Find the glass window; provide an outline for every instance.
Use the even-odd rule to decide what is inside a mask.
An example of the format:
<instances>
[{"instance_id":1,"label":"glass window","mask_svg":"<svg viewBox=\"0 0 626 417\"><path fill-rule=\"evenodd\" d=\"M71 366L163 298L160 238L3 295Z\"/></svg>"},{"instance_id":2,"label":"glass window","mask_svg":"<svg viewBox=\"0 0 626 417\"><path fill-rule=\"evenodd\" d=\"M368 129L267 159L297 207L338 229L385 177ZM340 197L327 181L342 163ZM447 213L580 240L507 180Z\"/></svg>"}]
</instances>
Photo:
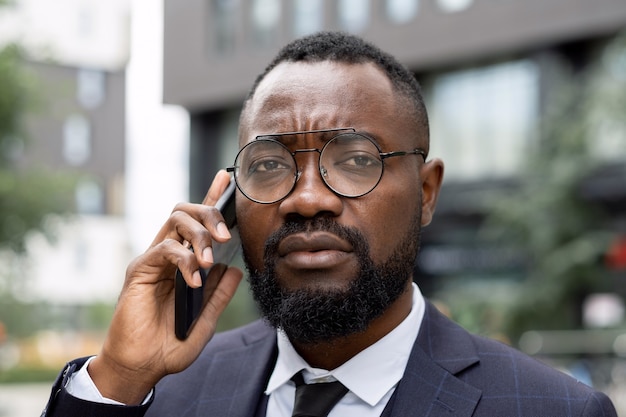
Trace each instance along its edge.
<instances>
[{"instance_id":1,"label":"glass window","mask_svg":"<svg viewBox=\"0 0 626 417\"><path fill-rule=\"evenodd\" d=\"M342 30L349 32L356 33L362 32L368 26L370 15L370 0L339 0L337 4L338 6L338 14L339 24Z\"/></svg>"},{"instance_id":2,"label":"glass window","mask_svg":"<svg viewBox=\"0 0 626 417\"><path fill-rule=\"evenodd\" d=\"M443 11L452 13L453 12L459 12L465 10L471 6L474 0L437 0L437 4Z\"/></svg>"},{"instance_id":3,"label":"glass window","mask_svg":"<svg viewBox=\"0 0 626 417\"><path fill-rule=\"evenodd\" d=\"M83 179L77 183L75 191L75 199L78 213L83 214L102 214L104 206L104 198L101 186L96 182L90 179Z\"/></svg>"},{"instance_id":4,"label":"glass window","mask_svg":"<svg viewBox=\"0 0 626 417\"><path fill-rule=\"evenodd\" d=\"M282 12L280 0L254 0L251 5L250 14L251 12L252 33L252 40L255 45L260 46L271 46L276 42L279 34L279 27Z\"/></svg>"},{"instance_id":5,"label":"glass window","mask_svg":"<svg viewBox=\"0 0 626 417\"><path fill-rule=\"evenodd\" d=\"M210 40L213 44L215 51L222 54L229 54L233 52L236 46L237 24L237 15L239 4L239 0L211 0L213 18L210 27L212 31L209 35Z\"/></svg>"},{"instance_id":6,"label":"glass window","mask_svg":"<svg viewBox=\"0 0 626 417\"><path fill-rule=\"evenodd\" d=\"M293 6L294 8L294 21L293 34L297 37L304 36L319 31L323 29L324 5L323 0L294 0Z\"/></svg>"},{"instance_id":7,"label":"glass window","mask_svg":"<svg viewBox=\"0 0 626 417\"><path fill-rule=\"evenodd\" d=\"M63 156L67 163L76 166L84 164L91 157L91 128L88 119L82 115L78 114L73 114L66 119L63 128Z\"/></svg>"},{"instance_id":8,"label":"glass window","mask_svg":"<svg viewBox=\"0 0 626 417\"><path fill-rule=\"evenodd\" d=\"M534 131L537 118L539 98L538 89L538 70L534 62L523 60L480 68L457 71L439 76L432 86L432 101L430 105L431 123L431 155L441 157L446 164L446 177L455 180L473 180L485 178L514 176L519 173L524 155Z\"/></svg>"},{"instance_id":9,"label":"glass window","mask_svg":"<svg viewBox=\"0 0 626 417\"><path fill-rule=\"evenodd\" d=\"M77 98L79 102L84 108L93 109L99 106L103 102L105 95L105 75L103 71L87 69L79 69L77 75Z\"/></svg>"},{"instance_id":10,"label":"glass window","mask_svg":"<svg viewBox=\"0 0 626 417\"><path fill-rule=\"evenodd\" d=\"M395 23L400 24L406 23L412 20L416 16L418 11L419 1L417 0L387 0L385 6L387 15L391 21Z\"/></svg>"}]
</instances>

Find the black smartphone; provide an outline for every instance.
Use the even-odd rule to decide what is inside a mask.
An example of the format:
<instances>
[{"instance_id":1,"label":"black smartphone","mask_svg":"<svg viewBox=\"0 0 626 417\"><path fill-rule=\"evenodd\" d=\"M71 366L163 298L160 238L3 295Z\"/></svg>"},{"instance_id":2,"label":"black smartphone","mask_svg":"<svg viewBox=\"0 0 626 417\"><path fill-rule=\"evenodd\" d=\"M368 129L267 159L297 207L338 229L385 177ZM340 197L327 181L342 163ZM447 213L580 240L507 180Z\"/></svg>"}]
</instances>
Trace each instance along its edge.
<instances>
[{"instance_id":1,"label":"black smartphone","mask_svg":"<svg viewBox=\"0 0 626 417\"><path fill-rule=\"evenodd\" d=\"M207 282L217 283L240 248L240 240L237 228L235 209L235 182L232 178L229 186L217 202L215 206L222 214L232 237L228 242L222 244L214 241L212 246L213 250L214 264L208 269L200 269L203 285L198 288L192 288L187 285L180 270L176 270L175 283L175 334L178 339L185 341L204 304L204 298L210 296L214 288L208 287Z\"/></svg>"}]
</instances>

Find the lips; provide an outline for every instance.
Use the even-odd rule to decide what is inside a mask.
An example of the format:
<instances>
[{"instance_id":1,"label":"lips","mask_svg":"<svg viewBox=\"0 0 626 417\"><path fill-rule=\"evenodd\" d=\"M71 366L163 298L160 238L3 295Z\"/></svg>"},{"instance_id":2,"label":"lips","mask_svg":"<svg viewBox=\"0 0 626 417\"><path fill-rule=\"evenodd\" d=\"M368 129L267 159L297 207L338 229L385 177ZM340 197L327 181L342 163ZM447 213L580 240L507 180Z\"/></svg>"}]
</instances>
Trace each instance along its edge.
<instances>
[{"instance_id":1,"label":"lips","mask_svg":"<svg viewBox=\"0 0 626 417\"><path fill-rule=\"evenodd\" d=\"M352 246L346 241L333 234L326 232L314 232L312 233L300 233L288 236L279 243L278 250L279 256L285 256L294 252L306 252L331 251L352 252Z\"/></svg>"},{"instance_id":2,"label":"lips","mask_svg":"<svg viewBox=\"0 0 626 417\"><path fill-rule=\"evenodd\" d=\"M352 253L353 249L350 243L329 232L313 232L311 233L299 233L291 235L285 238L279 243L278 250L278 254L282 259L295 268L329 268L336 264L345 260L345 256Z\"/></svg>"}]
</instances>

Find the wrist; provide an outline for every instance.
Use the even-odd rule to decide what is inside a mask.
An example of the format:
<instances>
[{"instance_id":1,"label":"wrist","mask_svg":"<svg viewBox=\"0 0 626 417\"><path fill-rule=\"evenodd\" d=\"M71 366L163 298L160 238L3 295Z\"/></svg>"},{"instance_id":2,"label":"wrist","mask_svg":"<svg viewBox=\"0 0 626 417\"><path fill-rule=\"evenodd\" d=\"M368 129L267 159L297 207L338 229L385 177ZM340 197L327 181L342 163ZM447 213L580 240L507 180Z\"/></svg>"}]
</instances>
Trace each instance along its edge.
<instances>
[{"instance_id":1,"label":"wrist","mask_svg":"<svg viewBox=\"0 0 626 417\"><path fill-rule=\"evenodd\" d=\"M130 369L110 360L105 355L101 354L91 360L88 366L87 371L89 375L102 397L127 405L139 405L144 401L159 379L152 376L147 372L136 369Z\"/></svg>"}]
</instances>

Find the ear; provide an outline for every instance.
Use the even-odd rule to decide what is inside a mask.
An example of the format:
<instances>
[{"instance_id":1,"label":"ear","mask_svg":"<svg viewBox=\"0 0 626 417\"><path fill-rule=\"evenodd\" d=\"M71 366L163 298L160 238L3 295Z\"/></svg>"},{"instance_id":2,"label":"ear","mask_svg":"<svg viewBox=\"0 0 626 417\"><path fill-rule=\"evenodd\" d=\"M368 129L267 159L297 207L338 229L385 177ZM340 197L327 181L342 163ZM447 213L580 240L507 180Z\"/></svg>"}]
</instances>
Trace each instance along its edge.
<instances>
[{"instance_id":1,"label":"ear","mask_svg":"<svg viewBox=\"0 0 626 417\"><path fill-rule=\"evenodd\" d=\"M421 225L426 226L431 223L435 210L437 201L442 183L444 170L443 162L439 159L433 159L423 164L420 170L421 183L422 189L422 210Z\"/></svg>"}]
</instances>

